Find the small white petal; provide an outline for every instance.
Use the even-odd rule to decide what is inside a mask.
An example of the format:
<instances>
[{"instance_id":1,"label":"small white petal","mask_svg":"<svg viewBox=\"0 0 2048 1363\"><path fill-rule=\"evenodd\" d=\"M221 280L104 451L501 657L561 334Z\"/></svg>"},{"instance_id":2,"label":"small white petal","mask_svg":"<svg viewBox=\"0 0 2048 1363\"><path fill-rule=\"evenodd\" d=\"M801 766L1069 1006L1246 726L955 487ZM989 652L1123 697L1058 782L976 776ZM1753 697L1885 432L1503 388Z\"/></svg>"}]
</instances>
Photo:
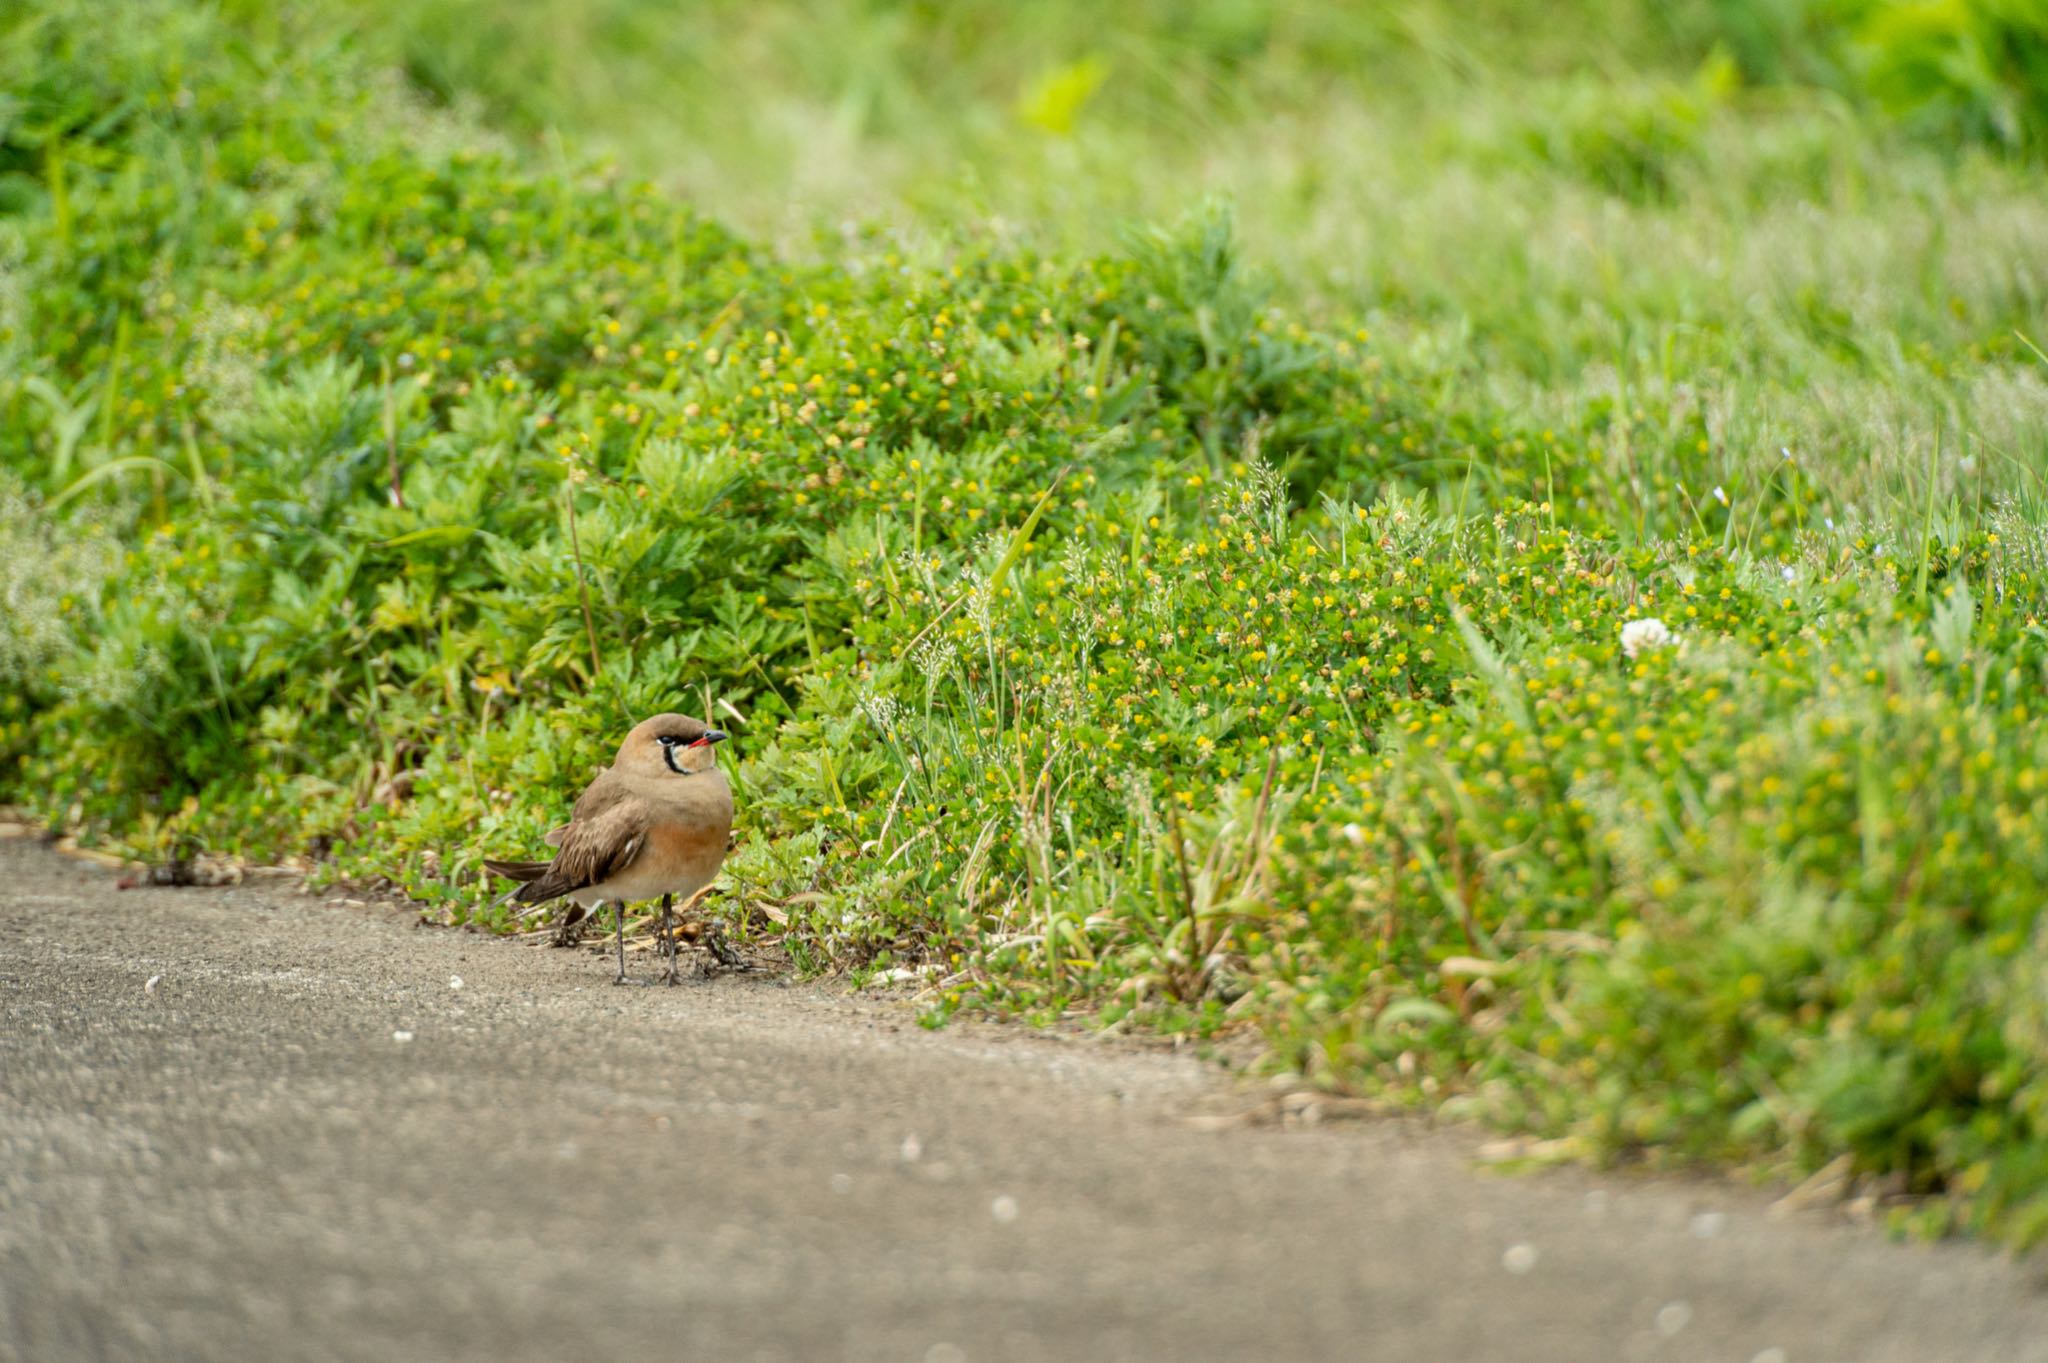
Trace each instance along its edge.
<instances>
[{"instance_id":1,"label":"small white petal","mask_svg":"<svg viewBox=\"0 0 2048 1363\"><path fill-rule=\"evenodd\" d=\"M1634 658L1645 650L1666 647L1676 642L1676 636L1661 620L1653 617L1628 621L1622 628L1620 635L1621 648L1627 657Z\"/></svg>"}]
</instances>

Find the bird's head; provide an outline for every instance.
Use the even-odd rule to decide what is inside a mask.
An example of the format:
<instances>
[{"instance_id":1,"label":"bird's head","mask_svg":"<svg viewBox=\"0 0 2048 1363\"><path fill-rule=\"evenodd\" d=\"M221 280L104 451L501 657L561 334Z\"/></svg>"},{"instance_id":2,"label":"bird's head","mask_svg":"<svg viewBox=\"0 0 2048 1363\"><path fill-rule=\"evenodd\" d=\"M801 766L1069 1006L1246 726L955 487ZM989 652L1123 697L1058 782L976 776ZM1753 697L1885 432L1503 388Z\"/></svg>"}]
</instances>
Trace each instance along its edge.
<instances>
[{"instance_id":1,"label":"bird's head","mask_svg":"<svg viewBox=\"0 0 2048 1363\"><path fill-rule=\"evenodd\" d=\"M614 766L633 773L654 776L683 776L706 770L714 765L713 746L727 738L725 732L709 727L698 719L677 713L662 713L643 721L630 732L620 747Z\"/></svg>"}]
</instances>

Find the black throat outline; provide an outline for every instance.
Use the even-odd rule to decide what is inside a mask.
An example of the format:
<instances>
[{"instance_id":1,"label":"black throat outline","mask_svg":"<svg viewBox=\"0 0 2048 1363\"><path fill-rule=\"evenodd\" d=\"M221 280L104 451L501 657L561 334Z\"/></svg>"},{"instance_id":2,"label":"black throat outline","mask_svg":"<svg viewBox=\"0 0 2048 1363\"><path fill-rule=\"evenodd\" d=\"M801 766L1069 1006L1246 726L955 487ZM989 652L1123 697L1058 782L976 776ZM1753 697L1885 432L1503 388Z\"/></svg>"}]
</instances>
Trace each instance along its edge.
<instances>
[{"instance_id":1,"label":"black throat outline","mask_svg":"<svg viewBox=\"0 0 2048 1363\"><path fill-rule=\"evenodd\" d=\"M675 759L676 746L671 744L663 744L664 760L669 769L680 776L688 776L696 773L678 766Z\"/></svg>"}]
</instances>

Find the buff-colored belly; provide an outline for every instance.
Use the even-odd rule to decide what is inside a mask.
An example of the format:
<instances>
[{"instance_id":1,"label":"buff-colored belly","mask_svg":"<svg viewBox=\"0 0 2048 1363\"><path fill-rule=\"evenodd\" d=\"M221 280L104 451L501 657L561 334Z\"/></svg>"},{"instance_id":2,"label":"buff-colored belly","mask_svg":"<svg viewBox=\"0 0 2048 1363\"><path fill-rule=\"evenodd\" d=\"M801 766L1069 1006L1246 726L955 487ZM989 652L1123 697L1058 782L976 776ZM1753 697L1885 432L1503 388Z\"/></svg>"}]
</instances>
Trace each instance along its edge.
<instances>
[{"instance_id":1,"label":"buff-colored belly","mask_svg":"<svg viewBox=\"0 0 2048 1363\"><path fill-rule=\"evenodd\" d=\"M726 829L688 829L672 826L653 829L639 855L623 870L602 883L575 891L571 897L586 907L600 903L632 902L672 895L684 901L716 879L725 855Z\"/></svg>"}]
</instances>

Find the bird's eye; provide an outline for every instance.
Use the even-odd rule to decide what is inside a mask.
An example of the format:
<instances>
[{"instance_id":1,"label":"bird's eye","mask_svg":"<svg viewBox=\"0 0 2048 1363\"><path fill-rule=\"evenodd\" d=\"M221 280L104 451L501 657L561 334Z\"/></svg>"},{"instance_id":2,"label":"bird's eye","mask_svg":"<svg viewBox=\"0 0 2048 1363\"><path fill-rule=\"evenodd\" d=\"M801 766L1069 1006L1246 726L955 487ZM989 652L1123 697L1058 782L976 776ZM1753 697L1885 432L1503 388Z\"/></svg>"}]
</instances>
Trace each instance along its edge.
<instances>
[{"instance_id":1,"label":"bird's eye","mask_svg":"<svg viewBox=\"0 0 2048 1363\"><path fill-rule=\"evenodd\" d=\"M665 747L671 747L679 741L677 737L673 735L660 735L657 741Z\"/></svg>"}]
</instances>

